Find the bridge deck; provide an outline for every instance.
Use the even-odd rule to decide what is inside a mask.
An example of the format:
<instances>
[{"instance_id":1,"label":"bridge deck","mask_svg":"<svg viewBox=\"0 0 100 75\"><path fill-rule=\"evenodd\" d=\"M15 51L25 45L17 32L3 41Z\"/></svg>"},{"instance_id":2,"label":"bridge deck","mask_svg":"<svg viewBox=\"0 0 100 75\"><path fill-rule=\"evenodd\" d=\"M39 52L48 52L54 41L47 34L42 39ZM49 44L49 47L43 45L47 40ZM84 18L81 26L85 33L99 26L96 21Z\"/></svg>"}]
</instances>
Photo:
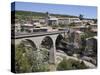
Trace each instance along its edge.
<instances>
[{"instance_id":1,"label":"bridge deck","mask_svg":"<svg viewBox=\"0 0 100 75\"><path fill-rule=\"evenodd\" d=\"M15 35L11 36L12 39L16 39L28 37L36 37L40 36L51 35L63 33L68 32L66 31L54 31L52 32L41 32L29 33L15 33Z\"/></svg>"}]
</instances>

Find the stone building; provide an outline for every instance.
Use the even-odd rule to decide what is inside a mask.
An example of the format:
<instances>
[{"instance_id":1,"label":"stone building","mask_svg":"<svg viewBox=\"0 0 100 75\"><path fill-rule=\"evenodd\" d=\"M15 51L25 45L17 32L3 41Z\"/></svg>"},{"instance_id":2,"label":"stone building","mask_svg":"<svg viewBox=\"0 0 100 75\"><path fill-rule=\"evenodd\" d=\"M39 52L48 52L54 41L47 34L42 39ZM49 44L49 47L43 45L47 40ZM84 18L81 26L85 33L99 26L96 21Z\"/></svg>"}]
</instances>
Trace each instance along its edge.
<instances>
[{"instance_id":1,"label":"stone building","mask_svg":"<svg viewBox=\"0 0 100 75\"><path fill-rule=\"evenodd\" d=\"M84 33L80 31L75 31L74 34L74 43L78 49L81 45L81 36L85 34Z\"/></svg>"}]
</instances>

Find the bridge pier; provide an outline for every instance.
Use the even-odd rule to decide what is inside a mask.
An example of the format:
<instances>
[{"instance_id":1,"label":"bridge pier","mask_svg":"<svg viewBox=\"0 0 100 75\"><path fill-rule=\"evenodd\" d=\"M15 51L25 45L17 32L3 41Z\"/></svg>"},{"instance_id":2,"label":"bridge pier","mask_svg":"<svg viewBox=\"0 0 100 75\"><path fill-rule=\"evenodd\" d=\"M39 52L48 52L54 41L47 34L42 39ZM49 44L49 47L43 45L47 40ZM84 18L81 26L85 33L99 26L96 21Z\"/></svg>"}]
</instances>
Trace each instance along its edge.
<instances>
[{"instance_id":1,"label":"bridge pier","mask_svg":"<svg viewBox=\"0 0 100 75\"><path fill-rule=\"evenodd\" d=\"M50 51L50 57L49 62L52 64L56 64L56 51L55 40L53 40L53 46L51 50Z\"/></svg>"}]
</instances>

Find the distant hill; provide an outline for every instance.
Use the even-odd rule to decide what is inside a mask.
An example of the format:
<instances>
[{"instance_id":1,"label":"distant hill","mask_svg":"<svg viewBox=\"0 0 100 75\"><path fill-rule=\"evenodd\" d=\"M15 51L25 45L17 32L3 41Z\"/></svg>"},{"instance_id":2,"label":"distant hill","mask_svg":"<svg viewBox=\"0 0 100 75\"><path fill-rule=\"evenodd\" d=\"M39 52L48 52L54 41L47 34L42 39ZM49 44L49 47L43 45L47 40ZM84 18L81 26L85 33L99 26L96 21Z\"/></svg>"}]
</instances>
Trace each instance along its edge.
<instances>
[{"instance_id":1,"label":"distant hill","mask_svg":"<svg viewBox=\"0 0 100 75\"><path fill-rule=\"evenodd\" d=\"M15 14L17 18L19 15L20 18L23 17L31 16L36 17L45 17L46 15L46 13L41 12L37 12L25 11L16 11ZM52 16L59 17L65 17L76 18L77 16L66 15L58 14L51 14L53 13L49 14ZM13 14L13 11L12 12Z\"/></svg>"},{"instance_id":2,"label":"distant hill","mask_svg":"<svg viewBox=\"0 0 100 75\"><path fill-rule=\"evenodd\" d=\"M20 15L29 16L42 16L40 17L45 16L45 13L37 12L24 11L16 11L16 15Z\"/></svg>"}]
</instances>

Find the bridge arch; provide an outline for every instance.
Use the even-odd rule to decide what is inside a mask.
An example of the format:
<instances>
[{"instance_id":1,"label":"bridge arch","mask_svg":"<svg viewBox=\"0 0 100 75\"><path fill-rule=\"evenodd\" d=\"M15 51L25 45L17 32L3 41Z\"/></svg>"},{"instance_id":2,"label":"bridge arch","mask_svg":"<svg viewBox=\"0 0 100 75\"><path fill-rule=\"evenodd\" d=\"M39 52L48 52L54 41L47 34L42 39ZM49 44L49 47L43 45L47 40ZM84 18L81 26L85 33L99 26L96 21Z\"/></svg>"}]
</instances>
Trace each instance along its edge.
<instances>
[{"instance_id":1,"label":"bridge arch","mask_svg":"<svg viewBox=\"0 0 100 75\"><path fill-rule=\"evenodd\" d=\"M35 42L29 39L25 39L20 42L23 43L25 47L27 50L27 51L31 49L31 50L35 50L36 52L37 48L35 43L33 43Z\"/></svg>"},{"instance_id":2,"label":"bridge arch","mask_svg":"<svg viewBox=\"0 0 100 75\"><path fill-rule=\"evenodd\" d=\"M49 58L48 57L49 63L53 63L54 65L55 61L55 42L52 37L48 36L45 36L41 42L41 46L39 47L48 49L48 56Z\"/></svg>"},{"instance_id":3,"label":"bridge arch","mask_svg":"<svg viewBox=\"0 0 100 75\"><path fill-rule=\"evenodd\" d=\"M51 37L49 36L45 36L41 42L40 46L41 45L40 47L44 48L49 49L53 47L53 41Z\"/></svg>"},{"instance_id":4,"label":"bridge arch","mask_svg":"<svg viewBox=\"0 0 100 75\"><path fill-rule=\"evenodd\" d=\"M60 34L59 34L56 39L55 42L56 49L57 51L60 47L61 49L62 43L63 39L64 41L64 36Z\"/></svg>"}]
</instances>

